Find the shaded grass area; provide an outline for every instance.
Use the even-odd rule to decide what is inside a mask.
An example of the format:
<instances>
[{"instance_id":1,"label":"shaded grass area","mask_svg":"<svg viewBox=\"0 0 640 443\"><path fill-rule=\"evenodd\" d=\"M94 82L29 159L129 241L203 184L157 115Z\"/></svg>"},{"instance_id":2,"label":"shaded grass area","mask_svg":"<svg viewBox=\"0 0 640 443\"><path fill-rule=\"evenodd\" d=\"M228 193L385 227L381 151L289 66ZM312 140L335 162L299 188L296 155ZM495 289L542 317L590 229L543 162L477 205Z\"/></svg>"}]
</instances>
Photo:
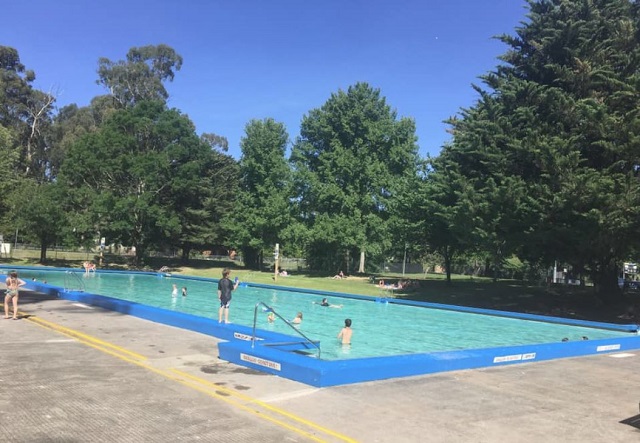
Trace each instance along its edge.
<instances>
[{"instance_id":1,"label":"shaded grass area","mask_svg":"<svg viewBox=\"0 0 640 443\"><path fill-rule=\"evenodd\" d=\"M376 297L394 297L403 299L518 312L614 323L635 323L633 319L621 318L633 306L640 313L640 292L629 291L619 298L604 303L597 297L591 287L553 285L548 287L531 285L520 281L506 280L495 282L489 279L465 276L454 276L450 286L441 274L408 274L404 277L397 274L358 276L349 276L345 279L334 279L330 276L298 272L293 272L287 277L275 277L273 273L245 269L241 264L227 259L213 260L191 260L186 266L177 259L155 258L148 259L145 267L134 268L127 257L105 255L105 264L108 269L131 269L156 271L166 265L172 273L220 279L223 268L228 267L232 269L232 277L237 276L244 282L279 285L295 288L347 293ZM54 258L47 261L48 266L81 268L86 256L82 254L77 257ZM399 291L383 290L375 284L382 278L388 284L394 284L401 280L411 280L410 288ZM0 258L3 264L28 265L39 265L36 257Z\"/></svg>"}]
</instances>

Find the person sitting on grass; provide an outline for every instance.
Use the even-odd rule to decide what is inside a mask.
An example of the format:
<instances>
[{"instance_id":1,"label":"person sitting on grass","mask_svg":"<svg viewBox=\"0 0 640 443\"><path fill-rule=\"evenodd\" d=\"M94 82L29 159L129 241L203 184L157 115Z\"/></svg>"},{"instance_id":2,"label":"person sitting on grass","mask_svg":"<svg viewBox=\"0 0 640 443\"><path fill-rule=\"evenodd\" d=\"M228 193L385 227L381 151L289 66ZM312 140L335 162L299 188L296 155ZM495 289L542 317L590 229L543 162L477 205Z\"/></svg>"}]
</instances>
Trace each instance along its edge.
<instances>
[{"instance_id":1,"label":"person sitting on grass","mask_svg":"<svg viewBox=\"0 0 640 443\"><path fill-rule=\"evenodd\" d=\"M333 279L342 279L346 278L342 270L340 270L339 273L333 276Z\"/></svg>"}]
</instances>

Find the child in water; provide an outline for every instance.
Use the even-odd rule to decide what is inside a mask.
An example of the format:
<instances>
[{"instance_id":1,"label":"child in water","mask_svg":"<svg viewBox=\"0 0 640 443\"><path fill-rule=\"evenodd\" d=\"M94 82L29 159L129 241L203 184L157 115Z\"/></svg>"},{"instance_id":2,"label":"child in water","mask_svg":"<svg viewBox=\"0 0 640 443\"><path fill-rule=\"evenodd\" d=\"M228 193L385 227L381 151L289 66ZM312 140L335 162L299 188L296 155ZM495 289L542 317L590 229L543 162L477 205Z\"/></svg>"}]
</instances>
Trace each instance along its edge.
<instances>
[{"instance_id":1,"label":"child in water","mask_svg":"<svg viewBox=\"0 0 640 443\"><path fill-rule=\"evenodd\" d=\"M337 337L339 339L341 339L343 345L350 345L351 343L352 332L351 327L352 322L351 319L345 319L345 326L339 333Z\"/></svg>"},{"instance_id":2,"label":"child in water","mask_svg":"<svg viewBox=\"0 0 640 443\"><path fill-rule=\"evenodd\" d=\"M298 324L302 323L303 317L303 316L302 312L298 312L296 316L292 321L293 324Z\"/></svg>"}]
</instances>

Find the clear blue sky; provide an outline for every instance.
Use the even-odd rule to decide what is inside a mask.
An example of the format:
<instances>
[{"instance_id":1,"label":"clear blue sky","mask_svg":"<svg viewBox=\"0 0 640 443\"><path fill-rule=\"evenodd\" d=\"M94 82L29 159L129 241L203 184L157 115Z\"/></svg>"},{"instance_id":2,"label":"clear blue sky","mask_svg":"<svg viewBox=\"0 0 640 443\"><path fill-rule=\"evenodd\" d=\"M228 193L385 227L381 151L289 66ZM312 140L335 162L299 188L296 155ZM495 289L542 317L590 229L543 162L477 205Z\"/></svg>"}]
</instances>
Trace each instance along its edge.
<instances>
[{"instance_id":1,"label":"clear blue sky","mask_svg":"<svg viewBox=\"0 0 640 443\"><path fill-rule=\"evenodd\" d=\"M183 67L167 87L170 95L169 106L179 109L194 121L198 133L211 132L228 137L231 155L240 158L239 143L249 120L270 117L286 125L291 140L298 136L301 118L311 110L322 106L332 93L363 80L379 90L401 117L413 117L416 122L421 155L437 155L449 136L443 121L478 100L470 84L499 63L497 57L508 48L491 37L504 33L511 34L527 13L524 0L325 0L321 1L285 0L113 0L102 2L88 2L84 0L3 1L0 44L17 48L24 65L37 73L36 86L42 90L58 90L58 107L73 103L86 107L94 96L107 92L95 83L98 57L123 60L130 47L164 43L174 48L184 59Z\"/></svg>"}]
</instances>

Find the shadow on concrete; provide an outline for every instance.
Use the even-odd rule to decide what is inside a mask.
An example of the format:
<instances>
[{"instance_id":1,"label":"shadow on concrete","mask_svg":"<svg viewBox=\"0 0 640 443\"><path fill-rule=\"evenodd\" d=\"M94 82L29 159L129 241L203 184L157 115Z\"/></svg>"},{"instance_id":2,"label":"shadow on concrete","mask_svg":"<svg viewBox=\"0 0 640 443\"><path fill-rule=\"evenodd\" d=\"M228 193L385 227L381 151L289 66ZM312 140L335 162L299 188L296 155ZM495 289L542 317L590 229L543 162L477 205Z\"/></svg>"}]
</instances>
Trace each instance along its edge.
<instances>
[{"instance_id":1,"label":"shadow on concrete","mask_svg":"<svg viewBox=\"0 0 640 443\"><path fill-rule=\"evenodd\" d=\"M629 425L634 427L638 429L640 429L640 414L639 414L632 417L620 421L620 423Z\"/></svg>"}]
</instances>

